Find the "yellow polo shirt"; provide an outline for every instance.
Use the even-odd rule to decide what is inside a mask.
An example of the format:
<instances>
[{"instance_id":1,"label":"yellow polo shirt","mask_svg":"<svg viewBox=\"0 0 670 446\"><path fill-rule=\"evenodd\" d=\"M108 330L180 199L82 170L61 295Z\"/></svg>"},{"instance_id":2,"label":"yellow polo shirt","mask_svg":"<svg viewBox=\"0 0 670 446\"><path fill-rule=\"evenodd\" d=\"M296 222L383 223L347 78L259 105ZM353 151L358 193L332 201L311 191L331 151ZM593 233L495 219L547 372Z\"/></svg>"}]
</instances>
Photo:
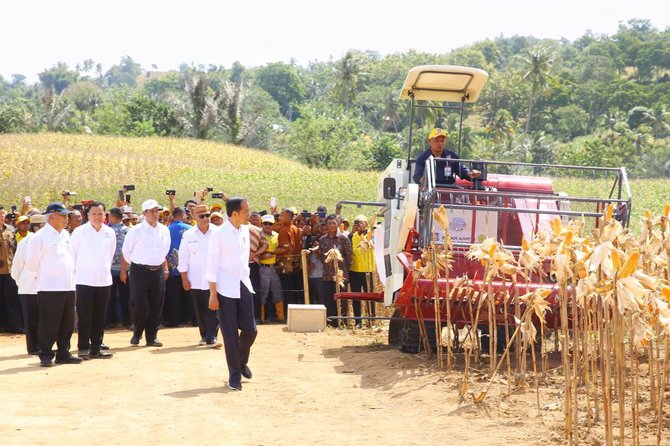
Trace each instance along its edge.
<instances>
[{"instance_id":1,"label":"yellow polo shirt","mask_svg":"<svg viewBox=\"0 0 670 446\"><path fill-rule=\"evenodd\" d=\"M274 231L269 235L263 232L263 236L268 244L268 248L266 253L274 253L278 246L278 233ZM276 264L276 255L273 254L272 256L265 259L259 260L259 263L263 265L272 265Z\"/></svg>"},{"instance_id":2,"label":"yellow polo shirt","mask_svg":"<svg viewBox=\"0 0 670 446\"><path fill-rule=\"evenodd\" d=\"M374 249L371 245L367 250L359 246L360 243L367 235L361 235L357 232L352 237L353 261L350 271L357 272L373 272L375 269L375 262Z\"/></svg>"}]
</instances>

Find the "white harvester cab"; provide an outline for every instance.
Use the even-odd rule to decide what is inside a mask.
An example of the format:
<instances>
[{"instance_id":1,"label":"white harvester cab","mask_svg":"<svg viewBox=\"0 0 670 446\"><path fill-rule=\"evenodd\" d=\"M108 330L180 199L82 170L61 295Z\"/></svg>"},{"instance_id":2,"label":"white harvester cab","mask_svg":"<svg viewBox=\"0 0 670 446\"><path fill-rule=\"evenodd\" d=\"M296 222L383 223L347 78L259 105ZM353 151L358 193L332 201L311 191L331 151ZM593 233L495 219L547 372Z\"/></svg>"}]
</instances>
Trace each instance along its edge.
<instances>
[{"instance_id":1,"label":"white harvester cab","mask_svg":"<svg viewBox=\"0 0 670 446\"><path fill-rule=\"evenodd\" d=\"M415 166L411 156L414 116L417 107L428 107L455 110L459 112L459 123L458 146L460 150L464 104L476 102L484 85L488 78L488 73L480 69L447 65L425 65L412 68L409 72L400 93L400 98L410 100L410 123L407 158L393 160L382 174L378 184L378 201L385 203L383 251L383 260L384 270L379 272L385 286L384 301L385 305L392 305L395 293L401 288L404 278L404 268L396 257L404 251L409 234L416 226L419 198L419 185L412 182L412 173ZM416 101L429 101L438 105Z\"/></svg>"}]
</instances>

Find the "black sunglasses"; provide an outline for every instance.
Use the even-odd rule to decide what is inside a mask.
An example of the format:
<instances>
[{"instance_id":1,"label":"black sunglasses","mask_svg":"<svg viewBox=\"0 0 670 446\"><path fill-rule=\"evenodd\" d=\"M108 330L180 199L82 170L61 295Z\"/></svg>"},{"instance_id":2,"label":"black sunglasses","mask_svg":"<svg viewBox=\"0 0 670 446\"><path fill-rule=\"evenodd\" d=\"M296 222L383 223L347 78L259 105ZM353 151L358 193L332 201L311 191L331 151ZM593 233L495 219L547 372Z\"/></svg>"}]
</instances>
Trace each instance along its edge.
<instances>
[{"instance_id":1,"label":"black sunglasses","mask_svg":"<svg viewBox=\"0 0 670 446\"><path fill-rule=\"evenodd\" d=\"M197 217L201 219L210 218L210 215L212 214L199 214Z\"/></svg>"},{"instance_id":2,"label":"black sunglasses","mask_svg":"<svg viewBox=\"0 0 670 446\"><path fill-rule=\"evenodd\" d=\"M262 225L266 225L270 226L274 225L273 223L267 222L263 222Z\"/></svg>"}]
</instances>

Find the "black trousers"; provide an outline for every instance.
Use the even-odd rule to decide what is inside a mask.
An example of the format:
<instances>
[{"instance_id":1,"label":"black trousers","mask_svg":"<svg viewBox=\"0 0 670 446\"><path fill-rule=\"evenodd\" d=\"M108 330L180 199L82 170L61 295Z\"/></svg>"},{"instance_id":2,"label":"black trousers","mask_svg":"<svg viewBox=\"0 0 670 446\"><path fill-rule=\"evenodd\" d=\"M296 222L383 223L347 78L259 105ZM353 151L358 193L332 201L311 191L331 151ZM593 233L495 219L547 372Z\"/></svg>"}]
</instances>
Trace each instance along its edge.
<instances>
[{"instance_id":1,"label":"black trousers","mask_svg":"<svg viewBox=\"0 0 670 446\"><path fill-rule=\"evenodd\" d=\"M38 300L39 323L38 332L38 343L40 359L53 359L54 355L52 348L55 341L57 344L57 350L56 355L57 359L65 359L71 356L70 351L70 340L74 329L75 295L75 291L58 291L48 292L40 291L37 296Z\"/></svg>"},{"instance_id":2,"label":"black trousers","mask_svg":"<svg viewBox=\"0 0 670 446\"><path fill-rule=\"evenodd\" d=\"M251 348L257 335L254 313L252 293L240 282L240 299L226 297L218 294L219 304L218 317L223 337L226 359L229 372L229 385L239 385L241 381L241 369L248 364Z\"/></svg>"},{"instance_id":3,"label":"black trousers","mask_svg":"<svg viewBox=\"0 0 670 446\"><path fill-rule=\"evenodd\" d=\"M304 304L304 290L302 276L302 272L298 271L297 273L286 274L280 273L279 276L282 287L284 310L284 314L288 316L288 309L287 311L288 304Z\"/></svg>"},{"instance_id":4,"label":"black trousers","mask_svg":"<svg viewBox=\"0 0 670 446\"><path fill-rule=\"evenodd\" d=\"M260 321L261 317L261 298L260 287L261 289L260 270L259 272L260 267L258 263L249 263L250 271L250 280L253 288L255 292L253 295L254 307L254 316L257 321Z\"/></svg>"},{"instance_id":5,"label":"black trousers","mask_svg":"<svg viewBox=\"0 0 670 446\"><path fill-rule=\"evenodd\" d=\"M334 295L336 291L335 282L333 281L322 281L323 303L327 310L327 317L337 316L337 307ZM341 304L342 310L342 316L346 315L346 300L342 300ZM338 326L338 320L329 320L328 324L334 327ZM346 282L344 287L341 287L341 291L346 290Z\"/></svg>"},{"instance_id":6,"label":"black trousers","mask_svg":"<svg viewBox=\"0 0 670 446\"><path fill-rule=\"evenodd\" d=\"M193 301L194 310L201 338L205 340L208 343L212 343L217 337L219 327L217 317L217 312L208 308L210 291L208 290L191 289L189 293Z\"/></svg>"},{"instance_id":7,"label":"black trousers","mask_svg":"<svg viewBox=\"0 0 670 446\"><path fill-rule=\"evenodd\" d=\"M322 290L323 286L323 281L321 277L317 278L308 278L309 288L310 304L323 304L323 297L322 299L323 292Z\"/></svg>"},{"instance_id":8,"label":"black trousers","mask_svg":"<svg viewBox=\"0 0 670 446\"><path fill-rule=\"evenodd\" d=\"M165 288L163 284L163 269L159 268L155 271L151 271L142 266L131 264L130 273L131 278L129 282L130 298L132 302L134 319L135 319L134 336L140 339L145 332L146 343L153 342L156 338L162 310L164 293Z\"/></svg>"},{"instance_id":9,"label":"black trousers","mask_svg":"<svg viewBox=\"0 0 670 446\"><path fill-rule=\"evenodd\" d=\"M39 316L38 298L37 294L23 294L18 296L21 303L25 325L26 345L28 354L32 354L38 352L38 338Z\"/></svg>"},{"instance_id":10,"label":"black trousers","mask_svg":"<svg viewBox=\"0 0 670 446\"><path fill-rule=\"evenodd\" d=\"M372 285L372 273L350 271L349 273L350 287L352 292L369 292L368 281L370 281L370 285ZM361 301L355 300L352 302L354 311L354 316L359 317L361 316ZM373 302L370 307L373 316L375 313L375 306ZM366 276L369 276L369 279L366 279ZM358 319L356 323L359 323Z\"/></svg>"},{"instance_id":11,"label":"black trousers","mask_svg":"<svg viewBox=\"0 0 670 446\"><path fill-rule=\"evenodd\" d=\"M18 289L16 283L10 274L0 274L0 327L5 326L9 332L16 333L24 333L24 324L21 305L18 295Z\"/></svg>"},{"instance_id":12,"label":"black trousers","mask_svg":"<svg viewBox=\"0 0 670 446\"><path fill-rule=\"evenodd\" d=\"M90 350L96 353L100 351L100 347L103 341L106 315L111 293L111 286L97 287L77 284L76 287L76 308L78 319L78 343L77 345L79 350Z\"/></svg>"},{"instance_id":13,"label":"black trousers","mask_svg":"<svg viewBox=\"0 0 670 446\"><path fill-rule=\"evenodd\" d=\"M113 282L112 286L110 299L107 311L106 324L111 325L121 321L124 327L131 327L131 317L129 303L129 286L120 281L120 276L112 274L112 278ZM118 309L120 309L120 314L118 313Z\"/></svg>"},{"instance_id":14,"label":"black trousers","mask_svg":"<svg viewBox=\"0 0 670 446\"><path fill-rule=\"evenodd\" d=\"M187 292L183 288L181 276L169 276L166 282L165 302L163 308L163 321L165 326L170 327L175 327L187 321L190 312L188 307L193 307L189 301Z\"/></svg>"}]
</instances>

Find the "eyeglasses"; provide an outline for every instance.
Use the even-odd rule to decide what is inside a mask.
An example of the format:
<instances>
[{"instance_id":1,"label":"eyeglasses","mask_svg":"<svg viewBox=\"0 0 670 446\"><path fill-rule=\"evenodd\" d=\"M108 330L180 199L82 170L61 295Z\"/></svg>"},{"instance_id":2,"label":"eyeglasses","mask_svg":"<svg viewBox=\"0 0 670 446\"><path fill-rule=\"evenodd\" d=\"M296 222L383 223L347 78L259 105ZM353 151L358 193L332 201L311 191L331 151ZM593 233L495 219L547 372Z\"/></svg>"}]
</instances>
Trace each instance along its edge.
<instances>
[{"instance_id":1,"label":"eyeglasses","mask_svg":"<svg viewBox=\"0 0 670 446\"><path fill-rule=\"evenodd\" d=\"M199 218L202 219L210 218L210 215L212 214L200 214L196 216Z\"/></svg>"},{"instance_id":2,"label":"eyeglasses","mask_svg":"<svg viewBox=\"0 0 670 446\"><path fill-rule=\"evenodd\" d=\"M262 225L267 226L271 226L275 224L268 222L267 222L263 222Z\"/></svg>"}]
</instances>

